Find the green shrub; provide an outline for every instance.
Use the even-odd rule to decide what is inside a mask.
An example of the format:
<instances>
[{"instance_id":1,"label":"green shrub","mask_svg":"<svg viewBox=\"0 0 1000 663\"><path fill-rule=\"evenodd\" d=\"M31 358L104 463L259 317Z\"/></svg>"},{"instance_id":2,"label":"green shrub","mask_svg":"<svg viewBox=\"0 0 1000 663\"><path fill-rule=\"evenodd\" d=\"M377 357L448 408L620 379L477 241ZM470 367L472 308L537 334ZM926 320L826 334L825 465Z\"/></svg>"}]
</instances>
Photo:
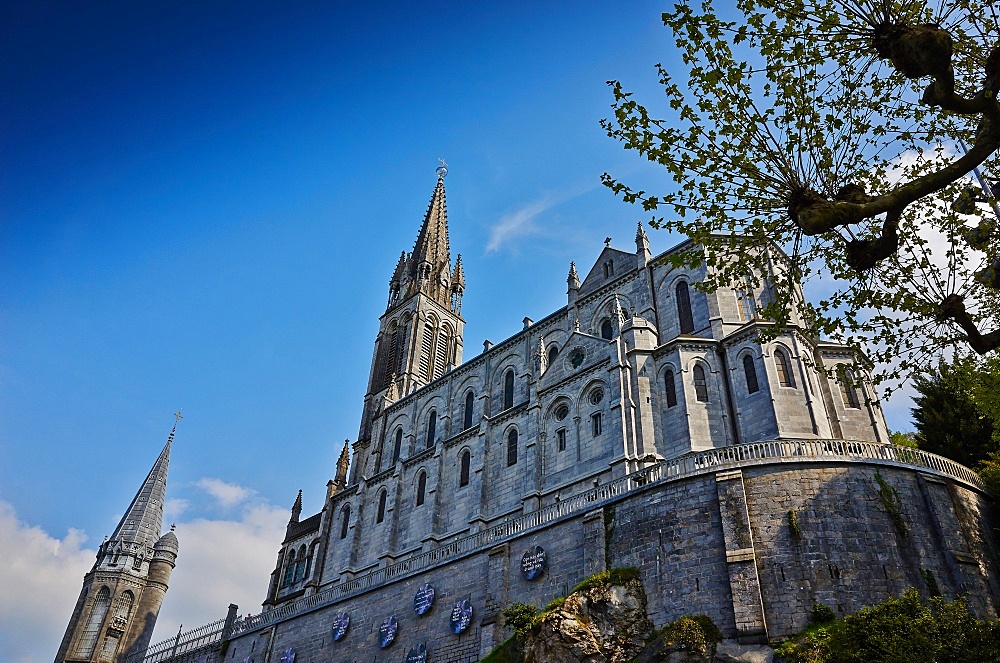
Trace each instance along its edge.
<instances>
[{"instance_id":1,"label":"green shrub","mask_svg":"<svg viewBox=\"0 0 1000 663\"><path fill-rule=\"evenodd\" d=\"M562 606L566 599L566 597L557 597L548 603L543 609L541 614L543 615L558 609Z\"/></svg>"},{"instance_id":2,"label":"green shrub","mask_svg":"<svg viewBox=\"0 0 1000 663\"><path fill-rule=\"evenodd\" d=\"M597 587L612 585L621 585L629 581L640 577L640 569L633 567L621 567L597 573L586 578L573 588L572 593L582 592Z\"/></svg>"},{"instance_id":3,"label":"green shrub","mask_svg":"<svg viewBox=\"0 0 1000 663\"><path fill-rule=\"evenodd\" d=\"M609 573L610 584L615 585L622 585L634 579L638 579L640 576L640 570L635 567L621 567L611 569Z\"/></svg>"},{"instance_id":4,"label":"green shrub","mask_svg":"<svg viewBox=\"0 0 1000 663\"><path fill-rule=\"evenodd\" d=\"M529 604L515 602L503 609L502 613L505 623L513 628L515 637L522 640L530 630L538 614L538 609Z\"/></svg>"},{"instance_id":5,"label":"green shrub","mask_svg":"<svg viewBox=\"0 0 1000 663\"><path fill-rule=\"evenodd\" d=\"M785 641L775 648L775 656L786 663L826 663L830 661L828 644L831 636L831 628L827 626L819 626L808 629L794 638Z\"/></svg>"},{"instance_id":6,"label":"green shrub","mask_svg":"<svg viewBox=\"0 0 1000 663\"><path fill-rule=\"evenodd\" d=\"M791 538L797 542L801 540L801 530L797 518L797 513L793 510L789 510L787 513L787 519L789 531Z\"/></svg>"},{"instance_id":7,"label":"green shrub","mask_svg":"<svg viewBox=\"0 0 1000 663\"><path fill-rule=\"evenodd\" d=\"M811 610L809 620L810 624L817 625L823 624L835 621L837 617L835 611L827 605L820 603L816 603Z\"/></svg>"},{"instance_id":8,"label":"green shrub","mask_svg":"<svg viewBox=\"0 0 1000 663\"><path fill-rule=\"evenodd\" d=\"M713 653L716 645L721 639L721 632L711 619L705 615L698 615L693 617L685 616L666 626L658 632L657 636L666 642L681 645L685 650L707 654Z\"/></svg>"}]
</instances>

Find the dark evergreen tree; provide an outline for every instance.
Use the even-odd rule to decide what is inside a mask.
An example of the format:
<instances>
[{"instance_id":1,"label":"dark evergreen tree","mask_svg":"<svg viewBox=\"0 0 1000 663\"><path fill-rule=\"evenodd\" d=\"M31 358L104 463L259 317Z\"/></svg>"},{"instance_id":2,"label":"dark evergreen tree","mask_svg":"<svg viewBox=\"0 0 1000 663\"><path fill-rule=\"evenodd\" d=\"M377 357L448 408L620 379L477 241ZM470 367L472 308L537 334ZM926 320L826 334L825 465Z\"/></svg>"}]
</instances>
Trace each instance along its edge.
<instances>
[{"instance_id":1,"label":"dark evergreen tree","mask_svg":"<svg viewBox=\"0 0 1000 663\"><path fill-rule=\"evenodd\" d=\"M951 363L941 361L936 370L915 377L915 388L918 394L914 399L915 407L912 412L916 430L916 441L919 448L947 457L973 468L998 447L993 440L994 420L977 401L978 387L983 380L982 372L976 360L971 357L956 357Z\"/></svg>"}]
</instances>

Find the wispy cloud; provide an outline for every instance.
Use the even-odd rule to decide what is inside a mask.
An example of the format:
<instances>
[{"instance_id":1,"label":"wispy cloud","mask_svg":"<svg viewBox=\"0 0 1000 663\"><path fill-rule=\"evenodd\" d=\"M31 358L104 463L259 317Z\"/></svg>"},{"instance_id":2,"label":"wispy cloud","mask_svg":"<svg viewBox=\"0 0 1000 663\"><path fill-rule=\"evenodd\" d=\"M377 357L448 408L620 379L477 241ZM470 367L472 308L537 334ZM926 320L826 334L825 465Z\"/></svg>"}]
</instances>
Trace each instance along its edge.
<instances>
[{"instance_id":1,"label":"wispy cloud","mask_svg":"<svg viewBox=\"0 0 1000 663\"><path fill-rule=\"evenodd\" d=\"M238 485L229 483L217 478L206 477L198 480L195 484L200 488L218 501L221 506L226 507L231 507L242 502L248 498L253 494L253 490Z\"/></svg>"},{"instance_id":2,"label":"wispy cloud","mask_svg":"<svg viewBox=\"0 0 1000 663\"><path fill-rule=\"evenodd\" d=\"M536 222L538 217L553 208L569 201L594 189L597 185L590 184L559 193L548 194L539 199L521 206L503 215L493 226L490 231L490 239L486 247L486 252L491 253L511 246L517 239L542 234L542 229Z\"/></svg>"}]
</instances>

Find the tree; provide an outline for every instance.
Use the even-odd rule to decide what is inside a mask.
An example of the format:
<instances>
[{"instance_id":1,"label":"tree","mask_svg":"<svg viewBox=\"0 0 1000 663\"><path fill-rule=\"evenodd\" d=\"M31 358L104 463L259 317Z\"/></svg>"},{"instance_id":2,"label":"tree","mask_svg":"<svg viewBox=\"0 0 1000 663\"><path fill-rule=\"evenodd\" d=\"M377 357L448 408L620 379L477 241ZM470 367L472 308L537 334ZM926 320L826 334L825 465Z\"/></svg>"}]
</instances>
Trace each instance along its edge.
<instances>
[{"instance_id":1,"label":"tree","mask_svg":"<svg viewBox=\"0 0 1000 663\"><path fill-rule=\"evenodd\" d=\"M914 384L917 393L912 411L916 432L915 438L919 448L950 458L969 467L974 467L988 456L997 446L994 440L994 419L983 412L976 396L981 393L981 386L987 379L974 357L958 356L950 363L942 361L935 370L915 376Z\"/></svg>"},{"instance_id":2,"label":"tree","mask_svg":"<svg viewBox=\"0 0 1000 663\"><path fill-rule=\"evenodd\" d=\"M969 174L976 168L995 169L1000 139L998 12L992 0L947 0L933 9L916 0L739 0L737 10L717 11L711 0L692 5L681 0L662 19L672 33L688 76L678 80L671 67L656 65L667 103L658 117L634 100L619 82L612 80L614 119L601 121L608 134L668 170L675 186L659 195L633 189L606 173L603 182L625 199L655 213L650 224L682 233L707 249L705 258L712 273L704 288L766 281L773 298L763 313L781 326L796 316L810 321L813 333L868 348L873 360L894 363L894 375L931 365L942 347L965 342L980 354L1000 347L1000 261L997 220L989 205L972 201ZM790 256L786 270L761 275L746 258L748 248L775 242ZM796 281L833 278L828 295L812 303L797 295ZM693 253L675 260L691 264L704 258Z\"/></svg>"}]
</instances>

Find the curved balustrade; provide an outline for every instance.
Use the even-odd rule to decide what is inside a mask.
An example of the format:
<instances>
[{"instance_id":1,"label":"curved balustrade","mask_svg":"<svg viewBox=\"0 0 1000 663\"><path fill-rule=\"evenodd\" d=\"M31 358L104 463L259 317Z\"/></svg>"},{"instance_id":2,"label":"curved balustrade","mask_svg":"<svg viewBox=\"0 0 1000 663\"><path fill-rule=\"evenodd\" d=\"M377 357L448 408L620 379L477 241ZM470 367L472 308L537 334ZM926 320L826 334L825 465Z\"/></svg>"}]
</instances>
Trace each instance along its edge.
<instances>
[{"instance_id":1,"label":"curved balustrade","mask_svg":"<svg viewBox=\"0 0 1000 663\"><path fill-rule=\"evenodd\" d=\"M482 531L325 589L317 593L280 606L267 612L237 620L232 631L234 636L261 628L342 600L436 565L495 545L563 518L584 512L617 500L624 495L657 484L720 471L769 464L823 462L869 462L924 470L948 476L981 491L984 485L973 471L956 462L918 449L850 440L776 439L690 453L677 458L663 461L626 476L561 500L557 503L490 527ZM144 663L160 660L146 658Z\"/></svg>"}]
</instances>

